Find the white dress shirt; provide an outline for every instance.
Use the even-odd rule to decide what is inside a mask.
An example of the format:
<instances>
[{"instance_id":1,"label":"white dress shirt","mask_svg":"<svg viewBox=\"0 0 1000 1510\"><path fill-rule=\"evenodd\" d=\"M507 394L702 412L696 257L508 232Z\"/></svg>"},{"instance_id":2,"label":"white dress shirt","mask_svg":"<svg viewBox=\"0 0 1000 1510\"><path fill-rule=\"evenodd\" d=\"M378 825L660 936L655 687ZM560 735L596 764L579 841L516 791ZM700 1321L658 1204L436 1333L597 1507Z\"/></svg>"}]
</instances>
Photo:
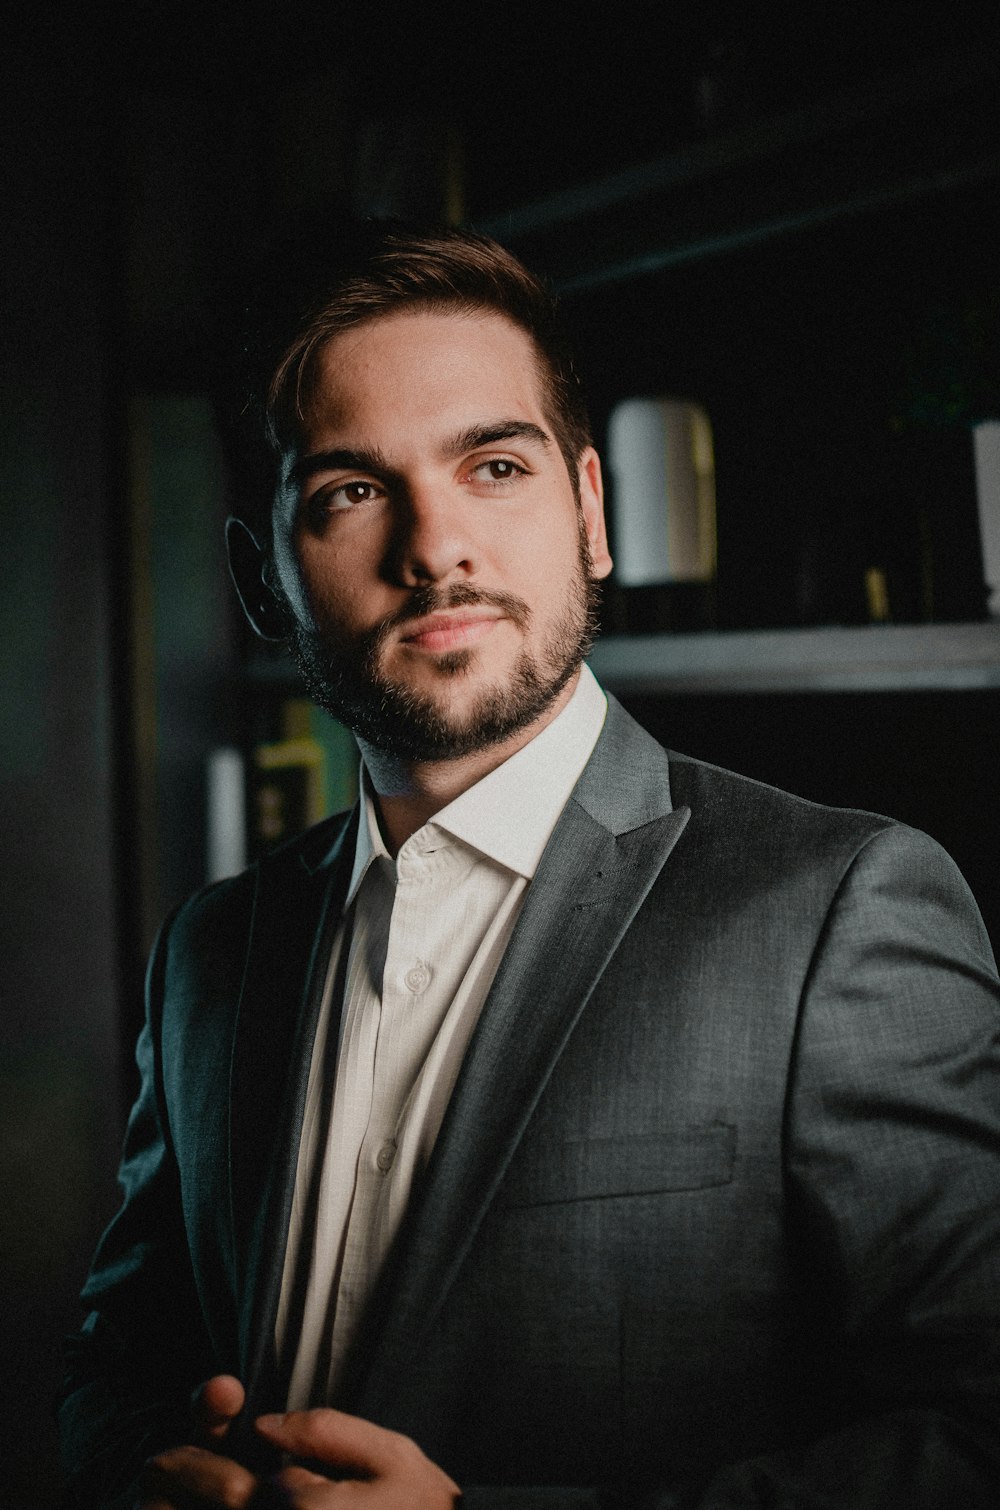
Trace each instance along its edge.
<instances>
[{"instance_id":1,"label":"white dress shirt","mask_svg":"<svg viewBox=\"0 0 1000 1510\"><path fill-rule=\"evenodd\" d=\"M606 714L606 698L586 666L568 704L532 741L441 810L403 844L394 862L382 841L366 771L362 770L362 814L343 922L333 946L312 1057L276 1329L279 1356L290 1366L289 1410L333 1401L344 1357L405 1212L415 1179L427 1163L468 1043L546 843L596 743ZM339 968L345 936L350 938L345 971ZM342 1011L332 997L342 988Z\"/></svg>"}]
</instances>

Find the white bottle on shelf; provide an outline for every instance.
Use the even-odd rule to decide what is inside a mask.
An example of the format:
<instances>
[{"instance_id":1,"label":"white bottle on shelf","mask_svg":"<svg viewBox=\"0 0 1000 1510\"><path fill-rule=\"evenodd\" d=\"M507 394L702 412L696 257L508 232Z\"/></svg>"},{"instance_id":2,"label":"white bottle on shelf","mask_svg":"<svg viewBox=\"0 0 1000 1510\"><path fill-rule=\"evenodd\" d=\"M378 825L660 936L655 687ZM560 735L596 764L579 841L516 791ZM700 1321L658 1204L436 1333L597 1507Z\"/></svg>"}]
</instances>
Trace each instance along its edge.
<instances>
[{"instance_id":1,"label":"white bottle on shelf","mask_svg":"<svg viewBox=\"0 0 1000 1510\"><path fill-rule=\"evenodd\" d=\"M697 403L668 397L636 397L619 402L610 416L608 432L609 460L614 482L614 550L617 581L626 588L676 583L708 583L714 580L716 567L716 517L714 454L711 425L706 411Z\"/></svg>"}]
</instances>

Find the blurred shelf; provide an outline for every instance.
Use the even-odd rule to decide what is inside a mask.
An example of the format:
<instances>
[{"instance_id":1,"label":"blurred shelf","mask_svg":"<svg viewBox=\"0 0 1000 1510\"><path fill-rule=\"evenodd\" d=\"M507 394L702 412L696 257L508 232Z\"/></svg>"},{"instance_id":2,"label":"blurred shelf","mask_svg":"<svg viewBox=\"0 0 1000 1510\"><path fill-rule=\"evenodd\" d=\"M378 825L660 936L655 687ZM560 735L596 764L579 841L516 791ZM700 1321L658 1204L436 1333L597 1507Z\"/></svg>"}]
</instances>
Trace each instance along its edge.
<instances>
[{"instance_id":1,"label":"blurred shelf","mask_svg":"<svg viewBox=\"0 0 1000 1510\"><path fill-rule=\"evenodd\" d=\"M1000 622L803 629L605 637L597 643L588 663L608 690L625 694L765 693L978 690L1000 688Z\"/></svg>"},{"instance_id":2,"label":"blurred shelf","mask_svg":"<svg viewBox=\"0 0 1000 1510\"><path fill-rule=\"evenodd\" d=\"M755 119L704 141L482 219L478 228L515 247L531 265L544 270L562 294L571 294L615 284L850 216L862 214L995 178L1000 172L1000 93L996 48L981 46L957 51L862 86L823 97L786 115Z\"/></svg>"}]
</instances>

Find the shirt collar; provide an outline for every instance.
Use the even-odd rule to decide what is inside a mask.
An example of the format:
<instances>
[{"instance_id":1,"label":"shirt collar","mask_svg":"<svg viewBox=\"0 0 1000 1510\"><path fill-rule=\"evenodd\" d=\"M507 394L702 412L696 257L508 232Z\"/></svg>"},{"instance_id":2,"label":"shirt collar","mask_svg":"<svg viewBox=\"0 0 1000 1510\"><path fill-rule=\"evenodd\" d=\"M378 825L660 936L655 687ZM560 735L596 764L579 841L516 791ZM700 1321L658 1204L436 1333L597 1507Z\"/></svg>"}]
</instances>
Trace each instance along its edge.
<instances>
[{"instance_id":1,"label":"shirt collar","mask_svg":"<svg viewBox=\"0 0 1000 1510\"><path fill-rule=\"evenodd\" d=\"M419 832L426 841L426 831L435 827L530 881L560 815L598 740L607 711L607 699L588 665L584 664L571 698L555 718L526 745L442 809ZM370 783L362 763L361 796L362 810L347 901L351 903L369 867L378 858L390 859L379 829Z\"/></svg>"}]
</instances>

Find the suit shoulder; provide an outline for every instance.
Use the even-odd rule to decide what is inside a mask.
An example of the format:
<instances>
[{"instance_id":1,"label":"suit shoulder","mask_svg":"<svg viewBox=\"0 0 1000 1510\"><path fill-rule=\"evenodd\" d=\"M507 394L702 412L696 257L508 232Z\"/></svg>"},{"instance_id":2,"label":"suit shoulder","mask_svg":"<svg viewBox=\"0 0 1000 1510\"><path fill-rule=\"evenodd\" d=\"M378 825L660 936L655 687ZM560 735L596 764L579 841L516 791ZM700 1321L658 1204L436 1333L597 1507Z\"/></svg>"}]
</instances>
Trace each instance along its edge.
<instances>
[{"instance_id":1,"label":"suit shoulder","mask_svg":"<svg viewBox=\"0 0 1000 1510\"><path fill-rule=\"evenodd\" d=\"M690 807L693 822L704 831L723 831L731 843L749 846L748 852L791 848L832 857L836 852L846 859L877 839L909 846L939 848L933 839L888 816L854 808L821 804L747 776L674 751L667 750L673 805Z\"/></svg>"},{"instance_id":2,"label":"suit shoulder","mask_svg":"<svg viewBox=\"0 0 1000 1510\"><path fill-rule=\"evenodd\" d=\"M928 906L950 919L948 926L966 928L976 957L988 971L995 971L992 952L978 906L953 857L930 835L892 818L863 810L823 805L703 761L668 751L673 805L690 807L691 817L685 834L696 862L689 874L703 877L710 890L723 875L732 890L761 884L791 890L802 907L810 897L824 909L840 896L850 897L877 923L885 920L887 896L919 901L926 918Z\"/></svg>"},{"instance_id":3,"label":"suit shoulder","mask_svg":"<svg viewBox=\"0 0 1000 1510\"><path fill-rule=\"evenodd\" d=\"M726 863L725 854L765 855L830 856L831 849L848 855L876 835L901 826L889 817L853 809L821 805L741 774L667 748L662 745L609 694L606 726L576 792L584 808L616 833L640 826L672 809L687 808L690 814L686 846L697 833L701 853L711 849L715 863Z\"/></svg>"}]
</instances>

